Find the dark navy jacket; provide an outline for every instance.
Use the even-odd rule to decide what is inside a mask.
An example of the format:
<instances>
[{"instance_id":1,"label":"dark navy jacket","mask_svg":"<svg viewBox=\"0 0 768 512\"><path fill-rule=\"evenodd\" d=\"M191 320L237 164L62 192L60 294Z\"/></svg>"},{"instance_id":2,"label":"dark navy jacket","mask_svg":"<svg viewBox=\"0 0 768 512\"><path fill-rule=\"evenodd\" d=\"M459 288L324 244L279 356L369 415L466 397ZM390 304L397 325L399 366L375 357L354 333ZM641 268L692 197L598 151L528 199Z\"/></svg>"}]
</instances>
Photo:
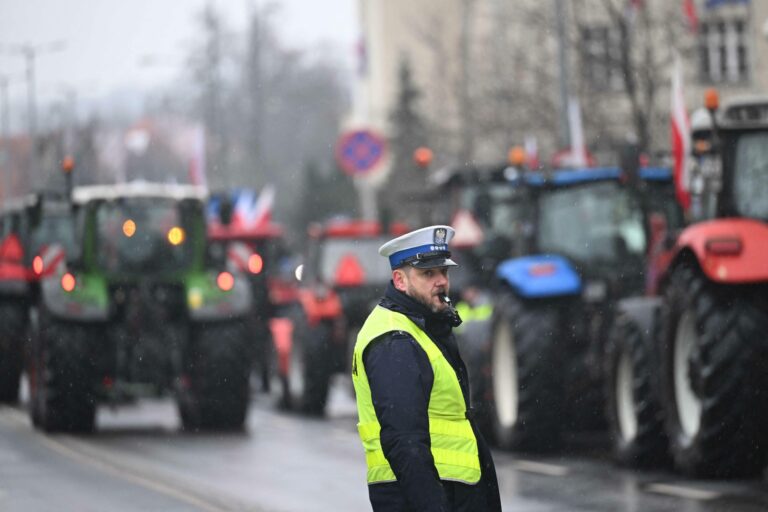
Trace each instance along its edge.
<instances>
[{"instance_id":1,"label":"dark navy jacket","mask_svg":"<svg viewBox=\"0 0 768 512\"><path fill-rule=\"evenodd\" d=\"M402 332L386 334L372 342L363 353L363 361L370 384L374 408L381 427L381 442L383 451L397 478L398 482L369 484L369 494L374 512L455 512L459 511L494 512L501 510L497 478L488 446L471 419L477 440L482 473L480 481L475 485L440 480L430 450L429 422L427 411L434 375L426 353L410 335ZM455 370L469 411L469 395L467 371L459 352L451 327L458 325L448 314L434 314L426 307L398 290L390 283L380 306L406 315L431 337Z\"/></svg>"}]
</instances>

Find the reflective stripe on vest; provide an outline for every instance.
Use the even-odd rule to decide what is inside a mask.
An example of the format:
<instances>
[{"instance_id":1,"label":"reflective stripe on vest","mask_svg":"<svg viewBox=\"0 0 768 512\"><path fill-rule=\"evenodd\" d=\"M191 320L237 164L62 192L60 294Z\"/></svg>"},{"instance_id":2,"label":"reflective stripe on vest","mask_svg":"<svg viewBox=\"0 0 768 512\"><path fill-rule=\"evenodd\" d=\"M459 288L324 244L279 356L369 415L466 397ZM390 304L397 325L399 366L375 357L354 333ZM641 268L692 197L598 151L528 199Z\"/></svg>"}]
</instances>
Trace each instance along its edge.
<instances>
[{"instance_id":1,"label":"reflective stripe on vest","mask_svg":"<svg viewBox=\"0 0 768 512\"><path fill-rule=\"evenodd\" d=\"M370 387L362 358L364 350L371 341L388 332L403 331L412 336L426 353L435 375L429 401L428 410L431 450L437 471L441 479L474 484L480 480L480 466L476 438L466 415L466 405L455 371L429 336L404 315L377 306L369 316L358 335L353 355L352 369L359 419L358 430L366 455L368 484L397 480L384 454L380 442L380 426L373 406Z\"/></svg>"}]
</instances>

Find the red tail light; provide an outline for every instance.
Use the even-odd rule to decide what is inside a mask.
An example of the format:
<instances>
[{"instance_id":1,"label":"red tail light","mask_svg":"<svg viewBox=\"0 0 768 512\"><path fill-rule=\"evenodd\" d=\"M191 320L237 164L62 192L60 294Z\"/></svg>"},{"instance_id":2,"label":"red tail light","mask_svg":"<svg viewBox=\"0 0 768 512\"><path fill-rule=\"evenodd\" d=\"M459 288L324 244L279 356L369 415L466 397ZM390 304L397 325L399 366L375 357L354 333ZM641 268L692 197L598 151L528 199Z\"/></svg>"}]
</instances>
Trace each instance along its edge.
<instances>
[{"instance_id":1,"label":"red tail light","mask_svg":"<svg viewBox=\"0 0 768 512\"><path fill-rule=\"evenodd\" d=\"M365 281L365 273L357 257L352 254L347 254L338 263L335 274L335 284L339 286L361 286Z\"/></svg>"},{"instance_id":2,"label":"red tail light","mask_svg":"<svg viewBox=\"0 0 768 512\"><path fill-rule=\"evenodd\" d=\"M233 289L234 285L234 276L230 273L226 271L222 271L217 277L217 286L223 291L229 291Z\"/></svg>"},{"instance_id":3,"label":"red tail light","mask_svg":"<svg viewBox=\"0 0 768 512\"><path fill-rule=\"evenodd\" d=\"M264 264L263 259L258 253L253 253L248 260L248 268L251 273L255 274L259 274L263 269Z\"/></svg>"},{"instance_id":4,"label":"red tail light","mask_svg":"<svg viewBox=\"0 0 768 512\"><path fill-rule=\"evenodd\" d=\"M41 275L44 269L44 265L43 258L39 255L38 255L34 257L32 264L33 271L37 276Z\"/></svg>"},{"instance_id":5,"label":"red tail light","mask_svg":"<svg viewBox=\"0 0 768 512\"><path fill-rule=\"evenodd\" d=\"M75 289L76 285L76 280L73 274L67 272L62 276L61 281L61 285L65 292L71 292Z\"/></svg>"}]
</instances>

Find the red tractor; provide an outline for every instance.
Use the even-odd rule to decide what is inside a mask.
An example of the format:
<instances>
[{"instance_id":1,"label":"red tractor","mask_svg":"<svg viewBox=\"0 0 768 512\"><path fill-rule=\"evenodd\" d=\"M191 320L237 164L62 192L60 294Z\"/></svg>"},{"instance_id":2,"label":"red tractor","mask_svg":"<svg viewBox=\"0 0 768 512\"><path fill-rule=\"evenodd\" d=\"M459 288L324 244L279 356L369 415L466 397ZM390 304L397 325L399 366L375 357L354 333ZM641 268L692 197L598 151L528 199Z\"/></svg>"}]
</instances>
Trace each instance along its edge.
<instances>
[{"instance_id":1,"label":"red tractor","mask_svg":"<svg viewBox=\"0 0 768 512\"><path fill-rule=\"evenodd\" d=\"M0 211L0 403L15 403L18 399L20 379L23 366L26 339L30 325L37 318L34 306L44 263L64 257L63 251L47 251L52 244L64 250L71 249L73 241L73 234L70 207L63 193L51 192L40 192L8 201Z\"/></svg>"},{"instance_id":2,"label":"red tractor","mask_svg":"<svg viewBox=\"0 0 768 512\"><path fill-rule=\"evenodd\" d=\"M222 223L218 215L209 215L208 236L212 242L221 244L222 250L226 250L228 258L248 278L252 294L252 309L249 319L249 330L254 343L254 367L259 369L262 391L269 391L271 376L270 362L273 358L271 350L272 344L272 333L270 325L281 308L295 301L295 286L284 279L280 269L280 264L287 256L282 226L272 222L268 216L261 222L244 222L236 214ZM226 209L230 207L222 203L217 207ZM226 212L224 218L231 216Z\"/></svg>"},{"instance_id":3,"label":"red tractor","mask_svg":"<svg viewBox=\"0 0 768 512\"><path fill-rule=\"evenodd\" d=\"M322 415L325 410L331 379L336 372L348 372L352 349L358 331L372 309L384 292L391 278L391 270L387 259L378 256L378 248L393 237L407 233L405 225L393 224L387 231L376 221L337 220L321 225L317 224L309 227L309 238L302 264L296 271L299 280L298 303L289 317L292 323L292 335L281 337L276 344L282 388L282 406L308 414Z\"/></svg>"},{"instance_id":4,"label":"red tractor","mask_svg":"<svg viewBox=\"0 0 768 512\"><path fill-rule=\"evenodd\" d=\"M613 433L616 458L630 465L653 465L670 459L679 470L692 476L715 477L753 476L760 474L768 461L768 410L764 407L768 388L768 208L768 98L729 102L719 111L715 95L708 95L709 124L694 131L692 178L692 213L696 220L676 236L658 237L662 247L658 254L663 266L649 276L647 296L623 301L612 331L612 349L607 360L610 373L608 411Z\"/></svg>"}]
</instances>

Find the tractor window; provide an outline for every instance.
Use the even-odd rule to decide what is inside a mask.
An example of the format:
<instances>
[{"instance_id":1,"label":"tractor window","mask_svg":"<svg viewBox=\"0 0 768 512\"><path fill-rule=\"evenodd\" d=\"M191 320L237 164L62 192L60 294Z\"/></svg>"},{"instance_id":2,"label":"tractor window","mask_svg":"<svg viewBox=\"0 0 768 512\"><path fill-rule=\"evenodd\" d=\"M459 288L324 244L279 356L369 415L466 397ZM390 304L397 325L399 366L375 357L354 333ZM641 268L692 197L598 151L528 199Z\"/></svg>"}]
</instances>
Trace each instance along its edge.
<instances>
[{"instance_id":1,"label":"tractor window","mask_svg":"<svg viewBox=\"0 0 768 512\"><path fill-rule=\"evenodd\" d=\"M497 185L469 187L463 192L462 206L471 211L487 232L487 235L512 238L517 235L517 232L524 220L524 212L523 203L520 197L520 190L504 184L495 184Z\"/></svg>"},{"instance_id":2,"label":"tractor window","mask_svg":"<svg viewBox=\"0 0 768 512\"><path fill-rule=\"evenodd\" d=\"M152 198L133 198L100 204L97 213L97 261L103 269L113 272L157 272L174 270L184 266L190 262L192 254L190 242L187 238L190 233L182 218L178 205L175 201Z\"/></svg>"},{"instance_id":3,"label":"tractor window","mask_svg":"<svg viewBox=\"0 0 768 512\"><path fill-rule=\"evenodd\" d=\"M768 217L768 133L753 133L740 136L736 145L735 162L735 171L733 181L736 206L739 213L744 216L764 219Z\"/></svg>"},{"instance_id":4,"label":"tractor window","mask_svg":"<svg viewBox=\"0 0 768 512\"><path fill-rule=\"evenodd\" d=\"M563 254L583 262L620 262L628 257L642 257L646 249L646 239L640 205L628 192L616 183L610 182L603 182L580 187L561 189L543 194L541 198L538 240L539 249L544 252L553 252Z\"/></svg>"},{"instance_id":5,"label":"tractor window","mask_svg":"<svg viewBox=\"0 0 768 512\"><path fill-rule=\"evenodd\" d=\"M67 255L73 254L74 249L74 227L72 217L68 215L54 215L56 216L45 215L41 220L40 224L35 228L31 234L29 257L39 254L44 245L60 244L64 249Z\"/></svg>"},{"instance_id":6,"label":"tractor window","mask_svg":"<svg viewBox=\"0 0 768 512\"><path fill-rule=\"evenodd\" d=\"M389 239L353 239L339 238L337 239L326 239L321 249L320 278L325 283L334 284L343 276L352 274L362 276L362 280L359 284L387 284L391 277L391 271L388 260L378 255L378 248Z\"/></svg>"}]
</instances>

